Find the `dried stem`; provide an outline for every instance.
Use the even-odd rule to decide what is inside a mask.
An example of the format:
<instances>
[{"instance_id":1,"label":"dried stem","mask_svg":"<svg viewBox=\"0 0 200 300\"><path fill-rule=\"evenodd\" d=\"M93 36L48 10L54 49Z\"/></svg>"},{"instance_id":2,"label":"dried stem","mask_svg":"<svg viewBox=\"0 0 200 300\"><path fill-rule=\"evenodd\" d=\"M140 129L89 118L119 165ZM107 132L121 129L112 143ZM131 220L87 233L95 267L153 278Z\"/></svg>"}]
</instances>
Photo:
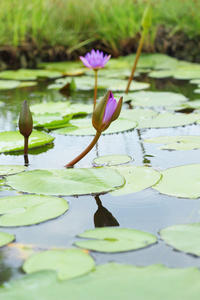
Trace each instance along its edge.
<instances>
[{"instance_id":1,"label":"dried stem","mask_svg":"<svg viewBox=\"0 0 200 300\"><path fill-rule=\"evenodd\" d=\"M141 51L143 46L145 34L145 31L143 31L140 39L139 45L137 51L135 60L132 70L131 74L128 81L127 87L125 93L128 93L129 92L129 88L132 80L133 79L137 64Z\"/></svg>"},{"instance_id":2,"label":"dried stem","mask_svg":"<svg viewBox=\"0 0 200 300\"><path fill-rule=\"evenodd\" d=\"M97 131L95 136L91 143L90 144L83 152L70 162L63 167L67 167L65 168L70 167L72 167L73 166L85 156L94 146L97 142L101 134L101 133Z\"/></svg>"}]
</instances>

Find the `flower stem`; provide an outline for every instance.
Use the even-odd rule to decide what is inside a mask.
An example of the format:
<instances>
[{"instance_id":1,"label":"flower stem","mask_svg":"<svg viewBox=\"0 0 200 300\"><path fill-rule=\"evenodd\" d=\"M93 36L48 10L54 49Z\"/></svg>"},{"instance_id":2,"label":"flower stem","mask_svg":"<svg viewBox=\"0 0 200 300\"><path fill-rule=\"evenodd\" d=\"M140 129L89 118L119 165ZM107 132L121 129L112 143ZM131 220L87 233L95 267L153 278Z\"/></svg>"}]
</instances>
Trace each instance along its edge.
<instances>
[{"instance_id":1,"label":"flower stem","mask_svg":"<svg viewBox=\"0 0 200 300\"><path fill-rule=\"evenodd\" d=\"M95 136L91 143L89 145L83 152L70 162L64 166L64 167L68 168L66 167L71 167L73 166L85 156L94 146L97 142L101 134L102 133L97 131Z\"/></svg>"},{"instance_id":2,"label":"flower stem","mask_svg":"<svg viewBox=\"0 0 200 300\"><path fill-rule=\"evenodd\" d=\"M28 153L28 137L24 137L24 155L27 155Z\"/></svg>"},{"instance_id":3,"label":"flower stem","mask_svg":"<svg viewBox=\"0 0 200 300\"><path fill-rule=\"evenodd\" d=\"M97 71L99 71L94 69L95 73L95 81L94 94L94 109L96 105L97 93Z\"/></svg>"},{"instance_id":4,"label":"flower stem","mask_svg":"<svg viewBox=\"0 0 200 300\"><path fill-rule=\"evenodd\" d=\"M128 81L127 87L125 91L125 93L128 93L129 92L129 88L132 80L133 79L137 64L141 51L143 46L145 34L145 31L142 31L142 33L139 44L137 51L135 60L132 70L131 74Z\"/></svg>"}]
</instances>

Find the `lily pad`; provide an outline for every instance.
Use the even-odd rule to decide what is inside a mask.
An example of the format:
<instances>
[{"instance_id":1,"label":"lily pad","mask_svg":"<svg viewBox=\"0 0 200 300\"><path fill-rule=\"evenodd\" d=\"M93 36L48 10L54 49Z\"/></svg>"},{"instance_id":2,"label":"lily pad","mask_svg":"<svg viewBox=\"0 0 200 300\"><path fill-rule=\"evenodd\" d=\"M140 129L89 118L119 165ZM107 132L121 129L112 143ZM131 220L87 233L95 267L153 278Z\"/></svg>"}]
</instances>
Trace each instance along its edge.
<instances>
[{"instance_id":1,"label":"lily pad","mask_svg":"<svg viewBox=\"0 0 200 300\"><path fill-rule=\"evenodd\" d=\"M48 113L50 114L59 113L61 114L66 112L67 115L67 110L70 104L70 102L68 101L59 101L57 102L50 102L35 104L30 107L32 113L37 114L43 114Z\"/></svg>"},{"instance_id":2,"label":"lily pad","mask_svg":"<svg viewBox=\"0 0 200 300\"><path fill-rule=\"evenodd\" d=\"M64 250L49 250L38 253L32 256L26 260L22 267L23 270L28 274L44 270L56 270L57 274L59 280L64 280L73 278L81 276L89 272L94 269L95 265L93 258L87 254L80 250L76 249L68 249Z\"/></svg>"},{"instance_id":3,"label":"lily pad","mask_svg":"<svg viewBox=\"0 0 200 300\"><path fill-rule=\"evenodd\" d=\"M168 244L176 249L176 250L181 251L195 255L200 256L199 240L200 232L200 223L193 223L189 224L185 224L175 225L165 228L160 231L160 234L163 240Z\"/></svg>"},{"instance_id":4,"label":"lily pad","mask_svg":"<svg viewBox=\"0 0 200 300\"><path fill-rule=\"evenodd\" d=\"M0 176L5 176L18 173L21 172L23 172L26 168L25 166L17 165L0 165Z\"/></svg>"},{"instance_id":5,"label":"lily pad","mask_svg":"<svg viewBox=\"0 0 200 300\"><path fill-rule=\"evenodd\" d=\"M70 121L71 127L63 128L53 131L58 134L75 135L95 135L96 131L92 126L92 121L89 117L84 119L74 119ZM112 123L111 124L107 130L102 133L103 134L110 134L122 132L134 129L137 125L137 123L128 119L118 118L117 120Z\"/></svg>"},{"instance_id":6,"label":"lily pad","mask_svg":"<svg viewBox=\"0 0 200 300\"><path fill-rule=\"evenodd\" d=\"M25 226L40 223L57 217L65 213L68 209L68 203L64 199L55 197L51 197L39 195L23 195L19 196L0 198L0 226L12 227L13 226Z\"/></svg>"},{"instance_id":7,"label":"lily pad","mask_svg":"<svg viewBox=\"0 0 200 300\"><path fill-rule=\"evenodd\" d=\"M159 191L160 193L178 197L187 198L191 198L195 199L200 197L200 185L199 176L200 168L200 164L190 164L192 165L188 165L170 168L165 170L161 172L162 176L161 180L156 184L153 188Z\"/></svg>"},{"instance_id":8,"label":"lily pad","mask_svg":"<svg viewBox=\"0 0 200 300\"><path fill-rule=\"evenodd\" d=\"M176 105L186 101L188 99L183 95L178 93L168 92L159 92L145 91L141 91L133 94L132 97L131 105L136 106L152 107L159 106L167 106Z\"/></svg>"},{"instance_id":9,"label":"lily pad","mask_svg":"<svg viewBox=\"0 0 200 300\"><path fill-rule=\"evenodd\" d=\"M35 115L34 116L33 126L36 128L42 128L44 127L48 129L55 129L63 127L68 126L69 122L72 117L72 115L68 115L70 116L64 118L58 113L51 114L47 113L43 114L39 114Z\"/></svg>"},{"instance_id":10,"label":"lily pad","mask_svg":"<svg viewBox=\"0 0 200 300\"><path fill-rule=\"evenodd\" d=\"M195 63L183 62L181 63L180 63L178 68L174 70L174 72L173 76L175 79L186 80L195 79L199 79L200 77L200 65Z\"/></svg>"},{"instance_id":11,"label":"lily pad","mask_svg":"<svg viewBox=\"0 0 200 300\"><path fill-rule=\"evenodd\" d=\"M2 247L10 243L15 240L15 236L12 234L7 233L3 232L0 232L0 247Z\"/></svg>"},{"instance_id":12,"label":"lily pad","mask_svg":"<svg viewBox=\"0 0 200 300\"><path fill-rule=\"evenodd\" d=\"M76 246L90 250L101 252L106 252L111 253L129 251L138 249L146 247L157 242L157 239L155 235L141 231L132 229L122 228L117 228L103 227L101 228L96 228L92 230L88 230L81 234L77 236L79 237L93 239L93 240L84 241L80 241L75 243Z\"/></svg>"},{"instance_id":13,"label":"lily pad","mask_svg":"<svg viewBox=\"0 0 200 300\"><path fill-rule=\"evenodd\" d=\"M161 70L153 71L148 74L149 77L154 78L164 78L171 77L173 74L173 70L171 69L167 70Z\"/></svg>"},{"instance_id":14,"label":"lily pad","mask_svg":"<svg viewBox=\"0 0 200 300\"><path fill-rule=\"evenodd\" d=\"M0 72L0 78L6 79L23 80L27 81L28 80L35 80L40 77L47 78L54 78L61 77L62 75L62 73L55 71L48 70L30 69L21 69L17 70L8 70Z\"/></svg>"},{"instance_id":15,"label":"lily pad","mask_svg":"<svg viewBox=\"0 0 200 300\"><path fill-rule=\"evenodd\" d=\"M94 89L95 79L96 78L91 77L91 79L87 76L79 76L81 77L69 78L71 77L65 78L63 78L56 80L54 84L48 86L48 89L55 89L59 90L63 88L67 84L71 84L75 85L75 89L78 90L89 90ZM104 77L98 77L98 89L105 89L115 91L124 91L126 88L127 84L127 80L110 78ZM149 83L132 81L130 87L130 91L147 89L150 85Z\"/></svg>"},{"instance_id":16,"label":"lily pad","mask_svg":"<svg viewBox=\"0 0 200 300\"><path fill-rule=\"evenodd\" d=\"M24 82L20 82L19 88L22 88L36 86L38 83L35 81L22 81Z\"/></svg>"},{"instance_id":17,"label":"lily pad","mask_svg":"<svg viewBox=\"0 0 200 300\"><path fill-rule=\"evenodd\" d=\"M190 150L200 148L200 136L158 136L160 137L152 138L151 138L143 140L144 143L151 143L166 144L158 149L177 150Z\"/></svg>"},{"instance_id":18,"label":"lily pad","mask_svg":"<svg viewBox=\"0 0 200 300\"><path fill-rule=\"evenodd\" d=\"M124 177L114 170L107 168L90 168L84 169L83 167L79 169L69 169L47 170L39 170L29 171L15 175L11 176L6 179L6 183L14 189L26 192L39 194L52 195L77 195L86 194L107 192L113 190L117 187L123 186L125 182Z\"/></svg>"},{"instance_id":19,"label":"lily pad","mask_svg":"<svg viewBox=\"0 0 200 300\"><path fill-rule=\"evenodd\" d=\"M104 155L106 156L101 156L94 159L93 161L95 165L100 166L106 165L107 166L111 166L123 164L130 162L133 159L130 156L126 155Z\"/></svg>"},{"instance_id":20,"label":"lily pad","mask_svg":"<svg viewBox=\"0 0 200 300\"><path fill-rule=\"evenodd\" d=\"M47 70L51 70L61 72L63 75L68 76L73 76L80 75L84 74L87 70L83 65L82 62L72 62L68 61L66 62L45 62L38 64L39 68L44 68Z\"/></svg>"},{"instance_id":21,"label":"lily pad","mask_svg":"<svg viewBox=\"0 0 200 300\"><path fill-rule=\"evenodd\" d=\"M11 89L19 87L20 83L20 81L12 80L0 80L0 90L4 90Z\"/></svg>"},{"instance_id":22,"label":"lily pad","mask_svg":"<svg viewBox=\"0 0 200 300\"><path fill-rule=\"evenodd\" d=\"M24 137L17 131L9 131L7 132L1 132L0 135L0 152L4 152L19 151L24 149ZM29 138L29 149L46 145L54 140L54 137L51 136L43 132L37 131L33 131L30 137Z\"/></svg>"},{"instance_id":23,"label":"lily pad","mask_svg":"<svg viewBox=\"0 0 200 300\"><path fill-rule=\"evenodd\" d=\"M155 184L160 180L161 176L161 174L155 170L148 167L140 166L120 166L116 167L111 167L117 170L120 174L124 176L126 181L125 185L121 188L116 190L111 193L114 196L125 195L131 193L140 191L149 187L150 187Z\"/></svg>"},{"instance_id":24,"label":"lily pad","mask_svg":"<svg viewBox=\"0 0 200 300\"><path fill-rule=\"evenodd\" d=\"M134 109L122 110L120 114L120 118L130 119L131 120L137 122L137 124L142 126L143 121L150 120L159 113L153 110L149 109L147 109L138 108Z\"/></svg>"},{"instance_id":25,"label":"lily pad","mask_svg":"<svg viewBox=\"0 0 200 300\"><path fill-rule=\"evenodd\" d=\"M81 277L72 280L58 281L55 271L44 271L24 276L16 280L11 281L2 286L0 290L0 297L4 300L16 300L17 298L21 300L31 300L40 299L45 300L66 299L75 300L79 299L84 300L100 300L104 299L115 300L119 300L123 299L130 300L179 300L177 299L186 300L190 299L195 300L199 300L200 288L200 272L198 268L169 268L163 265L159 264L142 267L138 266L119 264L111 262L107 264L97 266L95 270Z\"/></svg>"},{"instance_id":26,"label":"lily pad","mask_svg":"<svg viewBox=\"0 0 200 300\"><path fill-rule=\"evenodd\" d=\"M190 114L166 113L162 113L155 116L155 117L149 120L145 120L137 127L140 128L160 128L175 127L182 126L190 124L192 124L195 122L200 119L200 114Z\"/></svg>"}]
</instances>

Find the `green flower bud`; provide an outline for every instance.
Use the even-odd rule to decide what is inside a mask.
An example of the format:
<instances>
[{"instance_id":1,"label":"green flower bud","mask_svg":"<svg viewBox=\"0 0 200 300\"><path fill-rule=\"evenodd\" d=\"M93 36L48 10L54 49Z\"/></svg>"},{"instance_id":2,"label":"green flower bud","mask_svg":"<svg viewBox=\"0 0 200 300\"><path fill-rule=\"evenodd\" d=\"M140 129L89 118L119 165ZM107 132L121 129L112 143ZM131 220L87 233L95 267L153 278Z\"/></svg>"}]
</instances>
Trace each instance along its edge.
<instances>
[{"instance_id":1,"label":"green flower bud","mask_svg":"<svg viewBox=\"0 0 200 300\"><path fill-rule=\"evenodd\" d=\"M22 105L22 106L19 119L19 130L22 135L26 138L28 138L32 132L33 128L33 121L31 112L28 105L27 101L25 100Z\"/></svg>"},{"instance_id":2,"label":"green flower bud","mask_svg":"<svg viewBox=\"0 0 200 300\"><path fill-rule=\"evenodd\" d=\"M148 32L149 28L150 29L152 22L152 4L153 3L149 2L144 11L141 24L144 31L147 32Z\"/></svg>"}]
</instances>

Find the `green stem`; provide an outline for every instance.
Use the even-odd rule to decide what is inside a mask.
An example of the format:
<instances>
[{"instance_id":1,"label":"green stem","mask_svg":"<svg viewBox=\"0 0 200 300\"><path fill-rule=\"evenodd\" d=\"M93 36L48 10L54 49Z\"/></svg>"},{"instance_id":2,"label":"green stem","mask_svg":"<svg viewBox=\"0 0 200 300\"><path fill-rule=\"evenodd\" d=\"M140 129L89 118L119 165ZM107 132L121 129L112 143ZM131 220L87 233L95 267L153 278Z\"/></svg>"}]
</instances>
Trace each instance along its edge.
<instances>
[{"instance_id":1,"label":"green stem","mask_svg":"<svg viewBox=\"0 0 200 300\"><path fill-rule=\"evenodd\" d=\"M95 81L94 94L94 108L95 110L97 95L97 71L99 70L94 70L95 72Z\"/></svg>"},{"instance_id":2,"label":"green stem","mask_svg":"<svg viewBox=\"0 0 200 300\"><path fill-rule=\"evenodd\" d=\"M27 155L28 153L28 137L24 137L24 155Z\"/></svg>"},{"instance_id":3,"label":"green stem","mask_svg":"<svg viewBox=\"0 0 200 300\"><path fill-rule=\"evenodd\" d=\"M142 31L142 33L139 44L137 51L135 60L132 70L131 74L128 81L127 87L125 93L128 93L129 92L129 88L132 80L133 79L137 64L141 51L143 46L145 34L145 31Z\"/></svg>"},{"instance_id":4,"label":"green stem","mask_svg":"<svg viewBox=\"0 0 200 300\"><path fill-rule=\"evenodd\" d=\"M72 167L73 166L85 156L94 146L97 142L101 134L101 133L97 131L95 136L91 143L89 145L83 152L70 162L63 167L67 167L65 168L70 167Z\"/></svg>"}]
</instances>

